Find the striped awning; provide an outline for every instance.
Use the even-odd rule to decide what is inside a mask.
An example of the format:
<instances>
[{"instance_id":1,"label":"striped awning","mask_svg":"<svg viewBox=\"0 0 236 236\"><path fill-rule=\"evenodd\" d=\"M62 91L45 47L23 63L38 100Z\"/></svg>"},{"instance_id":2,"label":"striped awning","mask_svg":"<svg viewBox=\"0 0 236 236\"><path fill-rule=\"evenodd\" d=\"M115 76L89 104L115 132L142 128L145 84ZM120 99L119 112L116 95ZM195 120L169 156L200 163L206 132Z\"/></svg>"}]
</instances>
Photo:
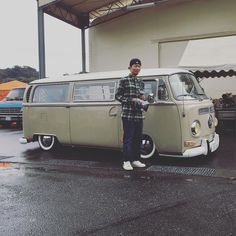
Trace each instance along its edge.
<instances>
[{"instance_id":1,"label":"striped awning","mask_svg":"<svg viewBox=\"0 0 236 236\"><path fill-rule=\"evenodd\" d=\"M195 73L196 77L204 77L209 78L207 77L236 76L236 36L228 36L224 37L211 38L196 40L190 40L187 46L179 63L179 67L187 69Z\"/></svg>"}]
</instances>

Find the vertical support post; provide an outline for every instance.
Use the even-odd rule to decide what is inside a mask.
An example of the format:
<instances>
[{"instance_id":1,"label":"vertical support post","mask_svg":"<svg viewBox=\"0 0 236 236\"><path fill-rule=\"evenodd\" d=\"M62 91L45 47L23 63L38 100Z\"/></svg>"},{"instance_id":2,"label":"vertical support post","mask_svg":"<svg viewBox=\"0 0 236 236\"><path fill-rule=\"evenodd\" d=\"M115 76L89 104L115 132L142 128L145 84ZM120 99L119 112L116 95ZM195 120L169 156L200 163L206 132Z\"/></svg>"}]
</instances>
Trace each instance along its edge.
<instances>
[{"instance_id":1,"label":"vertical support post","mask_svg":"<svg viewBox=\"0 0 236 236\"><path fill-rule=\"evenodd\" d=\"M85 38L85 30L84 26L81 30L81 43L82 59L82 69L81 73L86 73L86 53Z\"/></svg>"},{"instance_id":2,"label":"vertical support post","mask_svg":"<svg viewBox=\"0 0 236 236\"><path fill-rule=\"evenodd\" d=\"M46 77L45 68L45 49L44 32L44 15L43 11L41 7L39 7L39 2L38 4L38 44L39 62L39 79L44 78Z\"/></svg>"}]
</instances>

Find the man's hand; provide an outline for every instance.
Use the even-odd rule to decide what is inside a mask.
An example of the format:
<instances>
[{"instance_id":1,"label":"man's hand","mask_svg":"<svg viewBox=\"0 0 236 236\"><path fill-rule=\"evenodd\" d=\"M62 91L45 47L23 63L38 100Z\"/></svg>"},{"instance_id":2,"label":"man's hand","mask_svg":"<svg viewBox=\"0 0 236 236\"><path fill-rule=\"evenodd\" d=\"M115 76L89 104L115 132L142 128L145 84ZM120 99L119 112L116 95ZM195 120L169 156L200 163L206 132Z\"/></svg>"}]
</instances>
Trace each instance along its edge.
<instances>
[{"instance_id":1,"label":"man's hand","mask_svg":"<svg viewBox=\"0 0 236 236\"><path fill-rule=\"evenodd\" d=\"M140 109L144 111L147 111L149 106L149 103L148 102L143 100L139 98L134 98L133 97L132 102L134 102L136 109L138 106L138 109Z\"/></svg>"}]
</instances>

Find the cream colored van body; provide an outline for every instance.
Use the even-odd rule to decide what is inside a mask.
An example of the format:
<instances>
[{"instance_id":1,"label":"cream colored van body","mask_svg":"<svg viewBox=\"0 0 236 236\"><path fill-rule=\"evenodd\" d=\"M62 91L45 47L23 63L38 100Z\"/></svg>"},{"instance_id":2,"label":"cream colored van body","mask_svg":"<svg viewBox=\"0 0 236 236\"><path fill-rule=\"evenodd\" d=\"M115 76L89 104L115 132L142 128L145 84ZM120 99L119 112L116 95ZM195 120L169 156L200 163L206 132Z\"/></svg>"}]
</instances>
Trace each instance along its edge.
<instances>
[{"instance_id":1,"label":"cream colored van body","mask_svg":"<svg viewBox=\"0 0 236 236\"><path fill-rule=\"evenodd\" d=\"M115 93L120 78L127 75L128 71L114 71L73 75L60 78L41 79L30 83L25 94L23 110L23 128L24 136L19 142L24 143L34 141L38 141L41 148L47 150L54 148L57 143L64 145L72 145L107 148L122 149L122 141L121 104L115 100ZM156 151L161 155L180 157L191 157L201 155L206 155L210 152L214 152L219 147L219 136L215 132L215 126L217 122L211 100L207 98L194 76L189 72L185 70L175 69L143 69L140 73L140 77L144 80L146 96L153 94L154 99L150 105L148 110L145 114L144 127L144 134L141 149L143 158L147 158L153 155ZM184 86L191 84L190 88L196 92L186 92Z\"/></svg>"}]
</instances>

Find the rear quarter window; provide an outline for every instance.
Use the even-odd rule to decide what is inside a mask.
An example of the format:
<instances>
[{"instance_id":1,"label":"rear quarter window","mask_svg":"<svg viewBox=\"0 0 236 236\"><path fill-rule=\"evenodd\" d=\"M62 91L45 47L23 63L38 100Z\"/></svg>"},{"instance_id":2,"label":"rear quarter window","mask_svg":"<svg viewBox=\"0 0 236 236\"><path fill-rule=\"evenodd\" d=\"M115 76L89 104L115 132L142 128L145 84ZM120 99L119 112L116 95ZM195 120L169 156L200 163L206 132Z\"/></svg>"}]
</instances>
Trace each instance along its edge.
<instances>
[{"instance_id":1,"label":"rear quarter window","mask_svg":"<svg viewBox=\"0 0 236 236\"><path fill-rule=\"evenodd\" d=\"M54 84L50 85L39 85L35 88L32 101L34 103L58 103L67 102L68 100L68 96L69 84Z\"/></svg>"}]
</instances>

